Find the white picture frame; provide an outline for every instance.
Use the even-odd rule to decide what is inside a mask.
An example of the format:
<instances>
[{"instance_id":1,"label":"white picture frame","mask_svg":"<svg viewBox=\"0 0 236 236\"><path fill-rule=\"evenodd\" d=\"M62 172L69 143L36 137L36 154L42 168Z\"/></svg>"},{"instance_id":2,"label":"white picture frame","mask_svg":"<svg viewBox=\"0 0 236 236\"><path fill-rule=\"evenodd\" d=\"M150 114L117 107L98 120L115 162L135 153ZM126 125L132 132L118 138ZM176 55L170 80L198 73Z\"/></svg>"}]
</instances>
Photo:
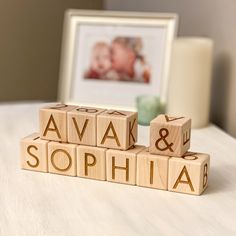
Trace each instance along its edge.
<instances>
[{"instance_id":1,"label":"white picture frame","mask_svg":"<svg viewBox=\"0 0 236 236\"><path fill-rule=\"evenodd\" d=\"M79 104L87 106L92 106L126 108L134 109L136 97L140 95L152 95L159 96L162 103L166 103L168 87L168 76L172 41L176 34L178 18L176 14L129 12L97 11L76 10L66 10L64 22L61 58L59 80L58 101L69 104ZM90 80L86 80L82 74L88 65L89 57L89 53L91 54L92 42L104 37L112 42L118 36L134 39L138 37L143 40L146 51L146 56L150 61L150 68L152 68L150 75L151 80L147 83L138 83L127 81Z\"/></svg>"}]
</instances>

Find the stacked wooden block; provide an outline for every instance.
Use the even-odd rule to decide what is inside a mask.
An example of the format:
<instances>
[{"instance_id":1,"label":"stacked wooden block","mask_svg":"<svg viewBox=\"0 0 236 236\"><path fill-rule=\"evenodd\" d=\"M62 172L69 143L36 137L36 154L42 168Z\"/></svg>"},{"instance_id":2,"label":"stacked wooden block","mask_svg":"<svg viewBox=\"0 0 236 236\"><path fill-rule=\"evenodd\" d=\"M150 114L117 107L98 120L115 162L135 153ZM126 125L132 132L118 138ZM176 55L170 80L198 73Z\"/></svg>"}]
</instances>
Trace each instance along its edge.
<instances>
[{"instance_id":1,"label":"stacked wooden block","mask_svg":"<svg viewBox=\"0 0 236 236\"><path fill-rule=\"evenodd\" d=\"M209 165L209 155L200 153L187 152L190 146L191 120L183 117L174 118L166 115L160 115L151 122L150 131L150 147L148 148L136 144L138 127L137 122L137 113L128 111L106 110L99 108L84 107L59 104L54 106L50 106L40 109L39 114L40 132L27 136L21 140L21 163L23 169L73 176L75 176L141 186L172 191L200 195L207 186Z\"/></svg>"}]
</instances>

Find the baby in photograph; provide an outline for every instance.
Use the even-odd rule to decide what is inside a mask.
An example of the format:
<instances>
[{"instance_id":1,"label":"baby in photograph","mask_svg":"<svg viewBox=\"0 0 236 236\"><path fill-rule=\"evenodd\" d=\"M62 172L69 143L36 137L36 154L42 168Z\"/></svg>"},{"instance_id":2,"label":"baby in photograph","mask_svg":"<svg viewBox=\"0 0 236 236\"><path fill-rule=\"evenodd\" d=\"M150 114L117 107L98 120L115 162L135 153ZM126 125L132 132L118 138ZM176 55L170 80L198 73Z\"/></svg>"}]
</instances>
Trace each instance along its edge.
<instances>
[{"instance_id":1,"label":"baby in photograph","mask_svg":"<svg viewBox=\"0 0 236 236\"><path fill-rule=\"evenodd\" d=\"M105 78L105 77L109 70L111 70L111 53L109 44L108 44L104 42L99 42L95 44L92 50L92 53L90 66L89 70L85 73L85 77L87 78L96 79L100 79Z\"/></svg>"},{"instance_id":2,"label":"baby in photograph","mask_svg":"<svg viewBox=\"0 0 236 236\"><path fill-rule=\"evenodd\" d=\"M121 37L117 37L112 40L110 45L107 43L102 41L96 43L92 49L90 65L89 69L85 73L85 78L90 79L116 80L126 81L130 81L148 83L150 79L150 70L149 66L146 62L144 57L141 53L142 45L142 40L139 38Z\"/></svg>"},{"instance_id":3,"label":"baby in photograph","mask_svg":"<svg viewBox=\"0 0 236 236\"><path fill-rule=\"evenodd\" d=\"M136 82L149 83L150 77L150 66L146 62L145 58L142 54L142 50L143 46L142 39L138 37L115 37L111 44L112 56L112 67L118 74L119 80Z\"/></svg>"}]
</instances>

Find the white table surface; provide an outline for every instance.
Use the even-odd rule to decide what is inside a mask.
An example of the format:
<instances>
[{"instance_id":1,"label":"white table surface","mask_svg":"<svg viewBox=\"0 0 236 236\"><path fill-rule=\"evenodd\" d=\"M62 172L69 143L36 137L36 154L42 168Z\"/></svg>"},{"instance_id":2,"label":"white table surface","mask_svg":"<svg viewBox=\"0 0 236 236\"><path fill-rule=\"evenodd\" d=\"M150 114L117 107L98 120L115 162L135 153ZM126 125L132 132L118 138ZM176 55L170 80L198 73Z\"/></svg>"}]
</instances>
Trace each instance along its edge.
<instances>
[{"instance_id":1,"label":"white table surface","mask_svg":"<svg viewBox=\"0 0 236 236\"><path fill-rule=\"evenodd\" d=\"M10 104L0 105L0 235L79 235L193 235L236 235L236 140L231 137L213 125L203 129L193 130L191 150L196 151L210 153L211 157L211 165L208 189L200 196L195 196L127 185L91 180L75 177L70 177L51 174L26 171L20 169L19 144L20 138L38 130L38 110L43 104L33 103L35 104ZM148 128L139 127L139 143L148 145Z\"/></svg>"}]
</instances>

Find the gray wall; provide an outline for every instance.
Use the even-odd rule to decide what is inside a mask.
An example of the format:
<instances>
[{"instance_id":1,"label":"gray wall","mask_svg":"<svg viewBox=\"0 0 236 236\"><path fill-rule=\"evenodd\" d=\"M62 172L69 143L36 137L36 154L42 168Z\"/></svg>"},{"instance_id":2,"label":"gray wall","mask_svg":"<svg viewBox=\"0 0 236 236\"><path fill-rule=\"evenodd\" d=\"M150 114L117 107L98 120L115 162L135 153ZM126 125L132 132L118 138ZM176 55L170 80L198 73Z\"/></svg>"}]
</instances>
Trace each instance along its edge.
<instances>
[{"instance_id":1,"label":"gray wall","mask_svg":"<svg viewBox=\"0 0 236 236\"><path fill-rule=\"evenodd\" d=\"M214 39L215 43L215 48L214 67L212 93L211 110L211 117L213 121L228 132L236 137L236 25L235 27L236 19L236 0L161 0L106 0L105 5L106 9L113 10L145 11L168 12L175 12L180 15L179 35L186 36L208 36Z\"/></svg>"},{"instance_id":2,"label":"gray wall","mask_svg":"<svg viewBox=\"0 0 236 236\"><path fill-rule=\"evenodd\" d=\"M61 41L64 10L70 8L84 8L90 9L92 8L101 9L103 5L103 0L12 0L0 0L0 101L36 99L54 100L56 99L59 68L59 64Z\"/></svg>"}]
</instances>

